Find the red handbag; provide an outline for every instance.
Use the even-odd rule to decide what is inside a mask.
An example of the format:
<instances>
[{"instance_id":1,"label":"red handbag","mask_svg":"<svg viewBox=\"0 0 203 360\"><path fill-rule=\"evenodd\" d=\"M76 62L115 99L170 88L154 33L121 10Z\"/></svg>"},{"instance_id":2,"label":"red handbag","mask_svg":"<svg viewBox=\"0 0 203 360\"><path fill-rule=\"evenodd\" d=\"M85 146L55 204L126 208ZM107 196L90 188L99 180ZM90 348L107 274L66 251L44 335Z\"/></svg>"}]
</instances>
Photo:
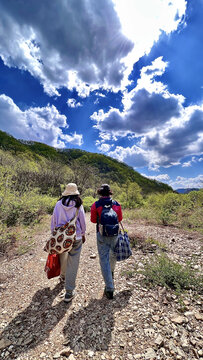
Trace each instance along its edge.
<instances>
[{"instance_id":1,"label":"red handbag","mask_svg":"<svg viewBox=\"0 0 203 360\"><path fill-rule=\"evenodd\" d=\"M60 259L58 254L48 254L47 260L46 263L44 270L46 272L48 280L49 279L56 277L60 275Z\"/></svg>"}]
</instances>

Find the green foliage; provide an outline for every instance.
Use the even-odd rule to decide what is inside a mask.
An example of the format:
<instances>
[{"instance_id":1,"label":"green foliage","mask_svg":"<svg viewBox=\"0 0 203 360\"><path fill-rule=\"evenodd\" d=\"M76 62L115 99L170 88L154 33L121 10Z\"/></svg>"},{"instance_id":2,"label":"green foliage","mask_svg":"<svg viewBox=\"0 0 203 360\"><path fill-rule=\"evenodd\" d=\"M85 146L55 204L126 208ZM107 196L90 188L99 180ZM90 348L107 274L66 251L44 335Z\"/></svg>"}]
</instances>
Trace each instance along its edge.
<instances>
[{"instance_id":1,"label":"green foliage","mask_svg":"<svg viewBox=\"0 0 203 360\"><path fill-rule=\"evenodd\" d=\"M150 261L145 264L145 267L142 273L145 277L145 282L150 286L154 285L158 285L174 289L179 292L183 290L187 290L192 289L196 291L203 291L203 276L198 275L193 269L191 269L189 265L182 265L169 259L165 254L161 254L160 256L156 256Z\"/></svg>"},{"instance_id":2,"label":"green foliage","mask_svg":"<svg viewBox=\"0 0 203 360\"><path fill-rule=\"evenodd\" d=\"M37 193L37 190L33 190L28 192L27 192L22 195L16 192L14 193L8 191L4 200L4 201L0 207L0 220L2 224L5 224L10 227L15 225L20 224L28 225L34 222L39 220L41 216L47 213L52 213L54 207L57 199L55 198L51 198L46 195L41 195Z\"/></svg>"},{"instance_id":3,"label":"green foliage","mask_svg":"<svg viewBox=\"0 0 203 360\"><path fill-rule=\"evenodd\" d=\"M72 169L72 174L66 178L69 181L80 181L79 185L82 193L89 187L97 188L101 183L108 182L112 183L113 182L122 185L128 181L139 185L144 195L154 192L167 192L173 190L167 185L144 177L129 166L105 155L92 153L77 149L67 149L63 150L54 148L45 144L29 141L20 141L5 133L0 130L0 147L4 150L8 151L15 155L23 157L30 161L40 163L44 162L44 171L46 168L46 160L54 164L56 168L55 172L60 178L57 183L65 183L66 177L62 176L56 165L57 163L60 168L65 165ZM31 178L35 178L37 171L36 169ZM54 189L56 185L54 182L54 187L51 185L47 187ZM28 173L25 172L25 177L28 178ZM47 178L49 178L49 172L48 170ZM39 180L44 179L43 175ZM52 173L50 177L54 177ZM75 169L73 169L75 163Z\"/></svg>"},{"instance_id":4,"label":"green foliage","mask_svg":"<svg viewBox=\"0 0 203 360\"><path fill-rule=\"evenodd\" d=\"M163 243L162 243L159 241L150 237L151 238L147 238L146 241L147 244L156 245L163 251L166 251L167 250L167 246Z\"/></svg>"},{"instance_id":5,"label":"green foliage","mask_svg":"<svg viewBox=\"0 0 203 360\"><path fill-rule=\"evenodd\" d=\"M91 196L88 196L84 198L83 201L84 210L87 212L90 211L91 205L97 200Z\"/></svg>"},{"instance_id":6,"label":"green foliage","mask_svg":"<svg viewBox=\"0 0 203 360\"><path fill-rule=\"evenodd\" d=\"M123 208L133 209L140 206L142 203L143 199L141 193L141 189L137 183L127 181L127 183L122 186L122 191L120 191L120 193L117 198L118 200L121 204Z\"/></svg>"},{"instance_id":7,"label":"green foliage","mask_svg":"<svg viewBox=\"0 0 203 360\"><path fill-rule=\"evenodd\" d=\"M4 254L9 246L10 245L14 243L15 243L16 239L16 235L14 231L12 229L8 229L7 226L0 221L0 253L1 255Z\"/></svg>"},{"instance_id":8,"label":"green foliage","mask_svg":"<svg viewBox=\"0 0 203 360\"><path fill-rule=\"evenodd\" d=\"M161 194L157 194L149 195L142 201L141 206L133 211L125 210L125 217L132 220L137 219L145 219L152 223L157 223L167 225L173 225L196 230L203 232L202 217L203 219L203 188L201 190L192 192L188 194L179 194L173 193Z\"/></svg>"}]
</instances>

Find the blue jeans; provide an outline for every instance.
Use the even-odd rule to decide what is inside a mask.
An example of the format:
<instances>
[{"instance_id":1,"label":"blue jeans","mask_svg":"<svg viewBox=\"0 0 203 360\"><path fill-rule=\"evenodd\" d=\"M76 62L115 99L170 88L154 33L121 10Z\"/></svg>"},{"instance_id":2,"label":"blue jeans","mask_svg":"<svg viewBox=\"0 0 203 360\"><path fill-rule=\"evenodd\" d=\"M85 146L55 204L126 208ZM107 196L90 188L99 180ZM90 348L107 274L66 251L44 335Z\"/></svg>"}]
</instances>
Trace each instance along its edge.
<instances>
[{"instance_id":1,"label":"blue jeans","mask_svg":"<svg viewBox=\"0 0 203 360\"><path fill-rule=\"evenodd\" d=\"M113 280L112 273L114 270L116 262L116 258L113 251L117 241L117 236L110 237L102 236L98 231L97 236L97 246L98 250L101 269L101 270L105 284L105 287L107 291L113 291L114 289L114 285Z\"/></svg>"}]
</instances>

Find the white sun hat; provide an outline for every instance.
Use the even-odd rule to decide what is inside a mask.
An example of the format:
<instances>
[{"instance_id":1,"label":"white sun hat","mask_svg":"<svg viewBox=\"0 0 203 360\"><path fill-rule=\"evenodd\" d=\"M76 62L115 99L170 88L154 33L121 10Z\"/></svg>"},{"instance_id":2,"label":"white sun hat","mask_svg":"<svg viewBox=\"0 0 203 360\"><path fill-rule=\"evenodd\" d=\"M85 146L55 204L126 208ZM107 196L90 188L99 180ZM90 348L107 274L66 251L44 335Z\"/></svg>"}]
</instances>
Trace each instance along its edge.
<instances>
[{"instance_id":1,"label":"white sun hat","mask_svg":"<svg viewBox=\"0 0 203 360\"><path fill-rule=\"evenodd\" d=\"M69 183L68 185L67 183L65 190L62 194L62 196L77 195L79 195L80 194L78 190L77 185L74 183Z\"/></svg>"}]
</instances>

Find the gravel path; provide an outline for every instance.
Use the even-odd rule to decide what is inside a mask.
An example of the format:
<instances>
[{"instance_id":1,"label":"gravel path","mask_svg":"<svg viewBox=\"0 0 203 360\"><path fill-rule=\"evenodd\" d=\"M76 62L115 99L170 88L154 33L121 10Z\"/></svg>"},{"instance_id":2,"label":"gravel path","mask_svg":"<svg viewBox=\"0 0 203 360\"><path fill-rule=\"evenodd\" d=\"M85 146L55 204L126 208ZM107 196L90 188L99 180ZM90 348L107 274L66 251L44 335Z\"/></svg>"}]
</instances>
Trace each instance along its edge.
<instances>
[{"instance_id":1,"label":"gravel path","mask_svg":"<svg viewBox=\"0 0 203 360\"><path fill-rule=\"evenodd\" d=\"M147 289L142 285L141 276L136 273L131 277L134 266L143 267L143 262L160 249L157 245L144 246L143 239L150 237L165 244L169 256L181 262L191 258L197 270L201 270L201 237L196 233L188 233L174 228L153 226L141 224L126 224L130 235L138 239L138 245L133 251L133 256L126 261L117 264L115 275L115 282L116 290L114 299L110 301L103 297L103 290L104 286L99 266L96 243L95 225L90 223L87 213L87 240L83 246L77 282L77 294L70 305L63 302L63 289L57 279L48 280L43 270L46 259L46 253L42 251L44 242L49 233L42 230L35 235L35 248L24 255L9 260L5 258L1 260L1 282L0 286L1 302L1 314L0 359L16 359L20 360L31 359L67 359L71 360L100 359L162 359L166 360L175 359L203 359L203 345L202 324L203 316L200 296L194 297L191 292L185 294L181 303L174 293L161 288Z\"/></svg>"}]
</instances>

